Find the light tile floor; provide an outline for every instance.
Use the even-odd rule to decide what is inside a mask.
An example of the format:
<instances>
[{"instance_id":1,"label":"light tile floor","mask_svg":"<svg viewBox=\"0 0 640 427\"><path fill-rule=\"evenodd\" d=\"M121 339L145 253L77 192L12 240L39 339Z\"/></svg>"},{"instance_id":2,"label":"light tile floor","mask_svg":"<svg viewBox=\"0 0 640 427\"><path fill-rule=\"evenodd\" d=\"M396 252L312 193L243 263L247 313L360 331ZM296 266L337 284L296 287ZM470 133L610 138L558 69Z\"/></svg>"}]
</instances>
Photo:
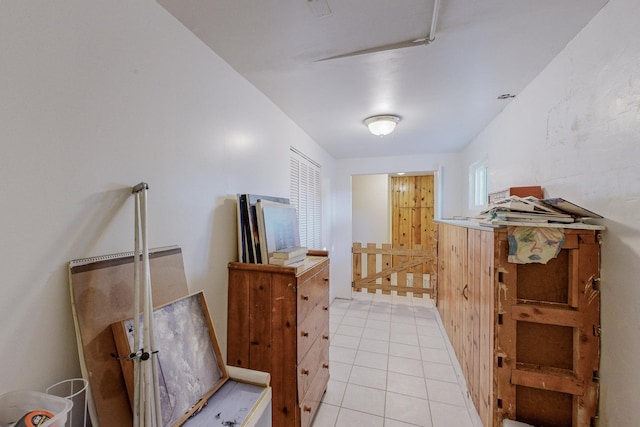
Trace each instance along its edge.
<instances>
[{"instance_id":1,"label":"light tile floor","mask_svg":"<svg viewBox=\"0 0 640 427\"><path fill-rule=\"evenodd\" d=\"M428 299L361 293L354 293L351 300L335 299L330 308L330 379L326 393L313 423L313 427L350 427L354 426L373 427L482 427L479 417L468 396L459 365L432 300Z\"/></svg>"}]
</instances>

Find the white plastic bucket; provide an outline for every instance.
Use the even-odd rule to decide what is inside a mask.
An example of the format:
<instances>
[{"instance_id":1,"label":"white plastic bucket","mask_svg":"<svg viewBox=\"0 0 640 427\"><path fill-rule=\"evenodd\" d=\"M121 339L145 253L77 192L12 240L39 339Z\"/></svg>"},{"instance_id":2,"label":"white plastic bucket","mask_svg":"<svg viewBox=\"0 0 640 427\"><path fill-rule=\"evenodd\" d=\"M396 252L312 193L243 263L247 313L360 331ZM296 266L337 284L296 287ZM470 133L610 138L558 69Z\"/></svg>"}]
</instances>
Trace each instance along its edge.
<instances>
[{"instance_id":1,"label":"white plastic bucket","mask_svg":"<svg viewBox=\"0 0 640 427\"><path fill-rule=\"evenodd\" d=\"M43 423L41 427L63 427L67 420L67 416L73 405L71 400L61 397L38 392L37 391L14 391L6 393L0 396L0 427L12 425L18 421L25 415L30 412L36 410L46 410L55 416Z\"/></svg>"}]
</instances>

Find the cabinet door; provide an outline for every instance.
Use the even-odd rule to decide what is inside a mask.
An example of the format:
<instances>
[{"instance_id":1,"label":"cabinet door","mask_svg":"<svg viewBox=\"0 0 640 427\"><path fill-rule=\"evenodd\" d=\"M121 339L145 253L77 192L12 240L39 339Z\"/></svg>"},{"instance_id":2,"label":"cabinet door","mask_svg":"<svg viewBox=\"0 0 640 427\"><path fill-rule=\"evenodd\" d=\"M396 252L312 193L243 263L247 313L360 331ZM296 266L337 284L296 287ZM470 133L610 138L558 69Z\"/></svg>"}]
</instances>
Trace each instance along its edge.
<instances>
[{"instance_id":1,"label":"cabinet door","mask_svg":"<svg viewBox=\"0 0 640 427\"><path fill-rule=\"evenodd\" d=\"M466 279L465 275L466 253L466 228L444 224L440 224L439 233L438 256L439 261L438 294L438 308L448 336L459 360L463 359L462 351L463 347L464 313L465 308L462 295Z\"/></svg>"},{"instance_id":2,"label":"cabinet door","mask_svg":"<svg viewBox=\"0 0 640 427\"><path fill-rule=\"evenodd\" d=\"M452 255L451 276L453 296L455 303L455 312L453 322L453 329L454 333L452 339L453 345L460 363L464 372L466 360L466 356L464 352L466 335L465 337L465 332L469 327L466 320L466 313L468 309L465 297L468 291L466 287L466 275L467 253L466 249L467 245L467 229L462 227L454 227L452 246Z\"/></svg>"},{"instance_id":3,"label":"cabinet door","mask_svg":"<svg viewBox=\"0 0 640 427\"><path fill-rule=\"evenodd\" d=\"M479 312L479 353L478 396L476 406L484 426L491 426L493 415L493 386L494 352L494 325L497 320L495 312L494 261L494 233L482 231L480 238L481 251L480 256L478 314Z\"/></svg>"},{"instance_id":4,"label":"cabinet door","mask_svg":"<svg viewBox=\"0 0 640 427\"><path fill-rule=\"evenodd\" d=\"M449 275L450 269L450 253L449 249L450 243L449 233L450 227L444 224L439 224L437 253L438 261L438 273L437 284L438 288L437 297L437 305L441 318L442 322L449 337L452 335L451 324L451 315L452 295L450 289L450 279Z\"/></svg>"},{"instance_id":5,"label":"cabinet door","mask_svg":"<svg viewBox=\"0 0 640 427\"><path fill-rule=\"evenodd\" d=\"M439 269L438 286L439 303L438 308L449 337L464 375L470 395L485 426L491 426L493 395L493 370L495 306L493 277L494 273L494 232L441 224L440 229L438 252Z\"/></svg>"},{"instance_id":6,"label":"cabinet door","mask_svg":"<svg viewBox=\"0 0 640 427\"><path fill-rule=\"evenodd\" d=\"M480 332L481 328L480 313L481 282L482 268L482 236L484 232L474 229L469 229L467 233L467 273L465 286L466 290L463 294L463 302L465 306L464 315L465 334L464 350L465 360L463 368L468 387L472 400L477 408L479 405L480 345Z\"/></svg>"}]
</instances>

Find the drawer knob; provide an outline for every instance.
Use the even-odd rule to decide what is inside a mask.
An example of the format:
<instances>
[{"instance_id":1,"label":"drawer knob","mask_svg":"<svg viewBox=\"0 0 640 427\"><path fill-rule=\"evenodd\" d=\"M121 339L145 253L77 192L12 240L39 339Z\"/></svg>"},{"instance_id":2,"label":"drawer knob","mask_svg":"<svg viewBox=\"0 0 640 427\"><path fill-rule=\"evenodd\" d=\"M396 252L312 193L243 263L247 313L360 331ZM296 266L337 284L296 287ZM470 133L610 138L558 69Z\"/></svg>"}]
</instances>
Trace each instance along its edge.
<instances>
[{"instance_id":1,"label":"drawer knob","mask_svg":"<svg viewBox=\"0 0 640 427\"><path fill-rule=\"evenodd\" d=\"M325 363L323 363L322 366L323 368L328 369L329 367L329 365Z\"/></svg>"},{"instance_id":2,"label":"drawer knob","mask_svg":"<svg viewBox=\"0 0 640 427\"><path fill-rule=\"evenodd\" d=\"M309 335L309 333L304 331L302 331L301 334L302 337L308 337Z\"/></svg>"},{"instance_id":3,"label":"drawer knob","mask_svg":"<svg viewBox=\"0 0 640 427\"><path fill-rule=\"evenodd\" d=\"M301 372L302 375L309 375L309 370L305 369L302 369Z\"/></svg>"},{"instance_id":4,"label":"drawer knob","mask_svg":"<svg viewBox=\"0 0 640 427\"><path fill-rule=\"evenodd\" d=\"M329 307L328 309L328 306L323 306L323 310L326 311L328 311Z\"/></svg>"},{"instance_id":5,"label":"drawer knob","mask_svg":"<svg viewBox=\"0 0 640 427\"><path fill-rule=\"evenodd\" d=\"M327 335L322 335L322 339L327 340L329 340L329 336Z\"/></svg>"},{"instance_id":6,"label":"drawer knob","mask_svg":"<svg viewBox=\"0 0 640 427\"><path fill-rule=\"evenodd\" d=\"M302 294L301 299L305 301L309 300L309 296L307 295L303 295Z\"/></svg>"},{"instance_id":7,"label":"drawer knob","mask_svg":"<svg viewBox=\"0 0 640 427\"><path fill-rule=\"evenodd\" d=\"M305 405L303 408L303 411L307 412L311 412L312 410L312 408Z\"/></svg>"}]
</instances>

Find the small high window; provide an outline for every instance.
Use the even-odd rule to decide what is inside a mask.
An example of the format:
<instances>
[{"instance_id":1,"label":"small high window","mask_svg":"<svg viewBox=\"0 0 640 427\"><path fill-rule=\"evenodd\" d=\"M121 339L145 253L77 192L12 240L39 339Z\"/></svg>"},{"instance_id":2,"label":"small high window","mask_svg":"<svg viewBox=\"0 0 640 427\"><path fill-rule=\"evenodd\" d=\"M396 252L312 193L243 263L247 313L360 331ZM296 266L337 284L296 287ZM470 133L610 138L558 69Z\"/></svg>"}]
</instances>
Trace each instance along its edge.
<instances>
[{"instance_id":1,"label":"small high window","mask_svg":"<svg viewBox=\"0 0 640 427\"><path fill-rule=\"evenodd\" d=\"M486 207L488 198L488 159L486 157L473 163L469 168L469 207L470 209Z\"/></svg>"}]
</instances>

